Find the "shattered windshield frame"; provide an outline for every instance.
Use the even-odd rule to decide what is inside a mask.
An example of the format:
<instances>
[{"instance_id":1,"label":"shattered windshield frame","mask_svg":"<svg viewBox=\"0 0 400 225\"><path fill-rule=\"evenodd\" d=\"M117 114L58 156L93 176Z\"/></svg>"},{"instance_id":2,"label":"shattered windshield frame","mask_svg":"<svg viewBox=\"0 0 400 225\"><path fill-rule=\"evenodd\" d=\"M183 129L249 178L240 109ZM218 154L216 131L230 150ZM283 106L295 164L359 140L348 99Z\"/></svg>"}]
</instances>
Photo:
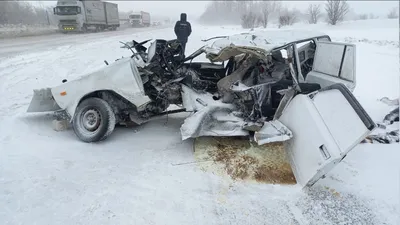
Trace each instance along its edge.
<instances>
[{"instance_id":1,"label":"shattered windshield frame","mask_svg":"<svg viewBox=\"0 0 400 225\"><path fill-rule=\"evenodd\" d=\"M130 15L129 18L132 19L141 19L141 15Z\"/></svg>"},{"instance_id":2,"label":"shattered windshield frame","mask_svg":"<svg viewBox=\"0 0 400 225\"><path fill-rule=\"evenodd\" d=\"M56 15L75 15L80 14L81 11L79 6L59 6L55 7L54 11Z\"/></svg>"}]
</instances>

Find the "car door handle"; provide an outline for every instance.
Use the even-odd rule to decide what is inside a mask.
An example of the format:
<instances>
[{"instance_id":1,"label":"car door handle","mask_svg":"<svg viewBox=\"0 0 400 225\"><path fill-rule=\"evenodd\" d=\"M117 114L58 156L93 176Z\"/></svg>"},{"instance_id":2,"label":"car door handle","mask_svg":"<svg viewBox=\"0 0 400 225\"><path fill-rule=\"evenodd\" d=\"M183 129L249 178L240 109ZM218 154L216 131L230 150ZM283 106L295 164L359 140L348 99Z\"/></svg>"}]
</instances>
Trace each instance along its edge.
<instances>
[{"instance_id":1,"label":"car door handle","mask_svg":"<svg viewBox=\"0 0 400 225\"><path fill-rule=\"evenodd\" d=\"M326 145L321 145L319 148L320 151L322 155L325 160L328 160L331 156L328 151L326 147L324 146Z\"/></svg>"}]
</instances>

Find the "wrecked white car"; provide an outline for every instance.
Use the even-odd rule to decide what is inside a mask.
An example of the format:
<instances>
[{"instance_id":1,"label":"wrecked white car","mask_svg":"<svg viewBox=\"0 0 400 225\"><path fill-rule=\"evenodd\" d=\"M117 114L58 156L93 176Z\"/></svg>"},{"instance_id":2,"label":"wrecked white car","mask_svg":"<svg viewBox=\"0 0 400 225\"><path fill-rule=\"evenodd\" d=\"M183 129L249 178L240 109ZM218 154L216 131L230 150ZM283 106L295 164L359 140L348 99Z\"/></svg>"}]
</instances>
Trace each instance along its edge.
<instances>
[{"instance_id":1,"label":"wrecked white car","mask_svg":"<svg viewBox=\"0 0 400 225\"><path fill-rule=\"evenodd\" d=\"M157 116L180 112L194 112L184 122L181 128L182 139L204 136L249 136L259 144L285 140L290 161L298 184L311 185L324 174L345 157L348 152L369 135L376 125L351 93L356 85L356 48L353 44L331 42L330 36L300 31L271 31L241 34L214 38L212 44L207 44L186 58L182 58L182 50L178 41L154 40L148 48L143 47L148 41L125 44L132 52L132 57L119 59L94 72L72 81L65 81L57 87L35 90L28 112L54 111L65 114L79 139L85 142L94 142L106 139L112 132L116 124L141 124ZM203 53L210 62L192 62ZM180 109L167 111L171 105L178 105Z\"/></svg>"}]
</instances>

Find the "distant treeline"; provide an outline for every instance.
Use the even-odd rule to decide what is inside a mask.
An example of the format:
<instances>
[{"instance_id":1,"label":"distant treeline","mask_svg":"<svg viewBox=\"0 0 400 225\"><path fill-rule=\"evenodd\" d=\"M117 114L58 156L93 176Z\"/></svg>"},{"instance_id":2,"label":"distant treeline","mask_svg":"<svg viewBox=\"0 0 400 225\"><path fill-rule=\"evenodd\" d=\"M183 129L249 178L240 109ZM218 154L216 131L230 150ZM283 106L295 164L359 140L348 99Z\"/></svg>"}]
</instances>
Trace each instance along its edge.
<instances>
[{"instance_id":1,"label":"distant treeline","mask_svg":"<svg viewBox=\"0 0 400 225\"><path fill-rule=\"evenodd\" d=\"M207 24L240 24L244 22L245 18L242 18L246 15L252 17L256 20L261 23L268 23L267 19L275 18L277 17L282 7L281 1L246 1L240 0L238 1L212 1L206 8L200 19L201 22ZM268 15L268 18L263 17L262 19L263 15Z\"/></svg>"},{"instance_id":2,"label":"distant treeline","mask_svg":"<svg viewBox=\"0 0 400 225\"><path fill-rule=\"evenodd\" d=\"M23 24L27 25L40 24L48 25L49 24L55 24L55 19L53 13L53 7L36 7L29 3L30 2L26 2L15 0L8 0L6 1L0 1L0 24Z\"/></svg>"},{"instance_id":3,"label":"distant treeline","mask_svg":"<svg viewBox=\"0 0 400 225\"><path fill-rule=\"evenodd\" d=\"M374 19L379 18L372 13L359 15L355 15L350 8L347 0L326 0L324 3L310 2L309 6L306 10L301 11L293 7L289 8L290 4L284 5L282 0L270 0L266 1L252 0L215 1L215 0L209 3L204 12L199 18L201 23L212 25L236 25L241 24L243 28L252 28L260 26L265 28L271 21L275 20L278 24L279 27L291 25L300 21L307 21L308 23L315 24L321 20L330 24L335 25L340 22L347 19ZM399 17L398 12L400 8L397 7L390 10L385 18L394 19Z\"/></svg>"}]
</instances>

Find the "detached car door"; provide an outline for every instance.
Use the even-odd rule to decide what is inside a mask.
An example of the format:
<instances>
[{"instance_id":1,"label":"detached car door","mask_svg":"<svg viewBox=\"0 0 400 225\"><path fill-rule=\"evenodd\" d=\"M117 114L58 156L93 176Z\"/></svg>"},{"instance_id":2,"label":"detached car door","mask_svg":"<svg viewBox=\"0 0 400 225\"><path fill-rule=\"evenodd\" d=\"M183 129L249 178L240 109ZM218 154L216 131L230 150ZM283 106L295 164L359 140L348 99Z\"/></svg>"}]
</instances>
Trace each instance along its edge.
<instances>
[{"instance_id":1,"label":"detached car door","mask_svg":"<svg viewBox=\"0 0 400 225\"><path fill-rule=\"evenodd\" d=\"M356 84L356 48L354 44L343 43L326 41L316 41L316 49L312 71L308 73L305 82L308 83L316 83L320 84L322 88L332 85L336 83L341 83L345 85L349 90L354 91Z\"/></svg>"},{"instance_id":2,"label":"detached car door","mask_svg":"<svg viewBox=\"0 0 400 225\"><path fill-rule=\"evenodd\" d=\"M283 110L282 115L277 119L280 121L292 131L293 137L286 142L286 150L290 163L298 184L304 187L313 185L339 163L343 160L343 158L367 136L369 135L376 126L370 117L352 94L350 90L341 82L325 87L318 91L310 94L299 94L294 97Z\"/></svg>"}]
</instances>

